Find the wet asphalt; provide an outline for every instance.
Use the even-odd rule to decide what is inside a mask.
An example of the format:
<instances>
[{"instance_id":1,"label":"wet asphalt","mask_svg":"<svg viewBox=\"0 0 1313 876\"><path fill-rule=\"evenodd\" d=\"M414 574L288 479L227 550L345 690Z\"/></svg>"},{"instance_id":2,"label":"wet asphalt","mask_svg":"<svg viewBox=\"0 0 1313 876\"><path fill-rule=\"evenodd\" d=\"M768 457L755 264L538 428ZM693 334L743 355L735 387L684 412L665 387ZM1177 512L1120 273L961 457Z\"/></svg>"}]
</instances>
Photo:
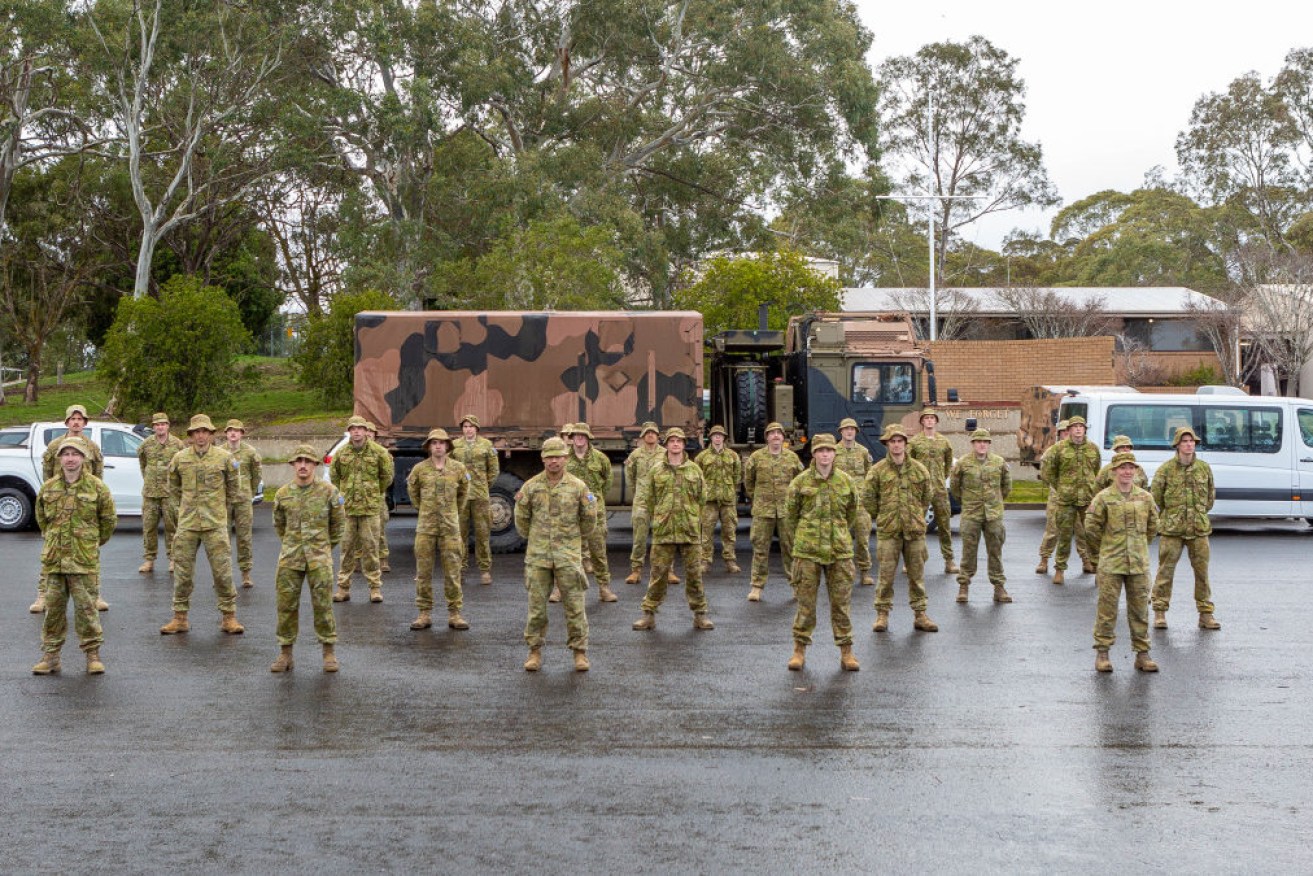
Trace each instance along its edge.
<instances>
[{"instance_id":1,"label":"wet asphalt","mask_svg":"<svg viewBox=\"0 0 1313 876\"><path fill-rule=\"evenodd\" d=\"M746 602L746 574L730 580L718 559L706 581L716 630L694 632L680 589L673 587L652 634L631 631L642 589L619 581L627 571L627 519L614 515L610 559L620 603L599 606L589 590L592 672L572 673L559 608L553 606L543 672L522 671L525 603L519 555L495 557L492 587L467 576L465 613L473 629L413 632L413 517L394 517L384 605L371 605L358 578L353 601L338 607L340 674L321 674L306 603L293 673L273 676L275 540L267 507L256 511L256 587L238 596L245 636L221 636L206 567L199 573L190 635L163 638L156 629L170 617L170 577L140 575L140 522L126 519L103 553L107 675L87 678L76 646L66 645L62 677L32 677L39 649L39 619L29 613L41 545L37 533L0 535L0 738L4 872L655 872L1068 872L1134 868L1139 871L1308 872L1313 865L1313 614L1308 597L1313 530L1301 521L1220 522L1213 543L1213 581L1221 632L1197 630L1186 561L1179 567L1169 631L1152 633L1158 675L1135 673L1123 612L1110 676L1093 673L1094 578L1076 573L1064 588L1033 574L1043 512L1009 511L1005 561L1014 605L994 605L981 572L968 605L959 605L932 540L927 585L938 634L914 632L901 576L889 633L871 633L873 588L856 588L853 613L860 673L840 672L825 609L804 672L787 672L793 611L782 577L773 575L761 604ZM747 528L739 532L739 563L748 568Z\"/></svg>"}]
</instances>

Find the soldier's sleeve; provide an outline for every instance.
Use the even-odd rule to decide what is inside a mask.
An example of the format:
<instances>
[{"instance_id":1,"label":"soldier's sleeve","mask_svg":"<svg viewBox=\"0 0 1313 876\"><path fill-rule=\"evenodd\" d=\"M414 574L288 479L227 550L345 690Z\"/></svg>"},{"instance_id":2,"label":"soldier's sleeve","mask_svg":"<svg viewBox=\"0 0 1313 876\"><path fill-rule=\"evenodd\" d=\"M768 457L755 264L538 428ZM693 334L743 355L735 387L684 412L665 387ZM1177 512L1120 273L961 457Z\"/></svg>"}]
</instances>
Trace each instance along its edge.
<instances>
[{"instance_id":1,"label":"soldier's sleeve","mask_svg":"<svg viewBox=\"0 0 1313 876\"><path fill-rule=\"evenodd\" d=\"M599 501L603 499L605 495L609 493L612 484L614 468L609 458L602 454L600 458L606 462L603 468L604 477L603 478L603 496L599 497Z\"/></svg>"},{"instance_id":2,"label":"soldier's sleeve","mask_svg":"<svg viewBox=\"0 0 1313 876\"><path fill-rule=\"evenodd\" d=\"M623 472L626 483L635 485L636 491L636 460L637 448L627 456L623 466Z\"/></svg>"},{"instance_id":3,"label":"soldier's sleeve","mask_svg":"<svg viewBox=\"0 0 1313 876\"><path fill-rule=\"evenodd\" d=\"M1151 484L1149 490L1154 500L1156 506L1161 509L1165 499L1166 477L1165 478L1166 464L1158 466Z\"/></svg>"},{"instance_id":4,"label":"soldier's sleeve","mask_svg":"<svg viewBox=\"0 0 1313 876\"><path fill-rule=\"evenodd\" d=\"M878 484L877 465L869 470L863 481L862 488L862 499L864 507L873 520L878 516L880 498Z\"/></svg>"},{"instance_id":5,"label":"soldier's sleeve","mask_svg":"<svg viewBox=\"0 0 1313 876\"><path fill-rule=\"evenodd\" d=\"M226 493L225 504L231 504L240 493L240 476L241 462L235 456L231 456L225 468L225 487Z\"/></svg>"},{"instance_id":6,"label":"soldier's sleeve","mask_svg":"<svg viewBox=\"0 0 1313 876\"><path fill-rule=\"evenodd\" d=\"M37 495L34 508L35 520L40 531L44 532L49 522L49 516L44 503L42 500L47 488L44 482Z\"/></svg>"},{"instance_id":7,"label":"soldier's sleeve","mask_svg":"<svg viewBox=\"0 0 1313 876\"><path fill-rule=\"evenodd\" d=\"M942 470L946 473L951 472L955 462L951 444L945 438L942 447L941 454L944 464ZM942 485L936 485L936 487L942 487Z\"/></svg>"},{"instance_id":8,"label":"soldier's sleeve","mask_svg":"<svg viewBox=\"0 0 1313 876\"><path fill-rule=\"evenodd\" d=\"M736 491L743 480L744 464L742 459L738 452L731 449L730 451L733 455L734 485Z\"/></svg>"},{"instance_id":9,"label":"soldier's sleeve","mask_svg":"<svg viewBox=\"0 0 1313 876\"><path fill-rule=\"evenodd\" d=\"M257 490L262 480L262 455L252 446L248 461L250 469L249 476L251 488L253 492Z\"/></svg>"},{"instance_id":10,"label":"soldier's sleeve","mask_svg":"<svg viewBox=\"0 0 1313 876\"><path fill-rule=\"evenodd\" d=\"M284 488L280 488L274 497L273 510L273 523L276 534L281 540L284 537L286 529L286 512L284 506L284 501L287 495Z\"/></svg>"},{"instance_id":11,"label":"soldier's sleeve","mask_svg":"<svg viewBox=\"0 0 1313 876\"><path fill-rule=\"evenodd\" d=\"M1207 470L1208 494L1207 505L1205 510L1211 510L1214 505L1216 496L1214 477L1210 466Z\"/></svg>"},{"instance_id":12,"label":"soldier's sleeve","mask_svg":"<svg viewBox=\"0 0 1313 876\"><path fill-rule=\"evenodd\" d=\"M146 451L148 446L147 442L143 441L138 447L137 454L140 470L143 477L145 476L148 467Z\"/></svg>"},{"instance_id":13,"label":"soldier's sleeve","mask_svg":"<svg viewBox=\"0 0 1313 876\"><path fill-rule=\"evenodd\" d=\"M1039 477L1040 481L1051 487L1057 486L1054 478L1056 466L1055 458L1057 445L1055 444L1046 450L1041 458L1040 463Z\"/></svg>"},{"instance_id":14,"label":"soldier's sleeve","mask_svg":"<svg viewBox=\"0 0 1313 876\"><path fill-rule=\"evenodd\" d=\"M961 468L961 461L957 461L953 466L950 472L949 481L949 491L950 495L961 500L962 471Z\"/></svg>"},{"instance_id":15,"label":"soldier's sleeve","mask_svg":"<svg viewBox=\"0 0 1313 876\"><path fill-rule=\"evenodd\" d=\"M694 466L692 469L696 474L694 490L696 495L696 501L699 508L705 503L706 491L706 482L704 477L700 468Z\"/></svg>"},{"instance_id":16,"label":"soldier's sleeve","mask_svg":"<svg viewBox=\"0 0 1313 876\"><path fill-rule=\"evenodd\" d=\"M590 492L585 488L580 495L580 502L578 524L581 538L585 538L593 533L597 525L598 501L594 498L590 498Z\"/></svg>"},{"instance_id":17,"label":"soldier's sleeve","mask_svg":"<svg viewBox=\"0 0 1313 876\"><path fill-rule=\"evenodd\" d=\"M419 476L420 469L419 466L421 463L412 467L407 479L407 492L411 505L418 510L422 497L422 488Z\"/></svg>"},{"instance_id":18,"label":"soldier's sleeve","mask_svg":"<svg viewBox=\"0 0 1313 876\"><path fill-rule=\"evenodd\" d=\"M42 458L42 463L43 481L48 480L55 475L55 462L56 457L54 450L57 445L56 443L52 443L47 446Z\"/></svg>"},{"instance_id":19,"label":"soldier's sleeve","mask_svg":"<svg viewBox=\"0 0 1313 876\"><path fill-rule=\"evenodd\" d=\"M91 466L92 474L99 478L103 478L104 472L104 458L103 454L97 446L88 439L86 443L91 450Z\"/></svg>"},{"instance_id":20,"label":"soldier's sleeve","mask_svg":"<svg viewBox=\"0 0 1313 876\"><path fill-rule=\"evenodd\" d=\"M533 515L531 497L525 494L524 488L518 491L514 507L514 525L517 532L521 537L527 539L530 533Z\"/></svg>"},{"instance_id":21,"label":"soldier's sleeve","mask_svg":"<svg viewBox=\"0 0 1313 876\"><path fill-rule=\"evenodd\" d=\"M461 469L461 475L458 479L456 505L458 509L464 506L468 500L471 478L469 471L462 466Z\"/></svg>"},{"instance_id":22,"label":"soldier's sleeve","mask_svg":"<svg viewBox=\"0 0 1313 876\"><path fill-rule=\"evenodd\" d=\"M1148 503L1147 540L1151 541L1156 537L1159 526L1159 514L1156 503Z\"/></svg>"},{"instance_id":23,"label":"soldier's sleeve","mask_svg":"<svg viewBox=\"0 0 1313 876\"><path fill-rule=\"evenodd\" d=\"M756 459L754 452L743 465L743 482L748 500L752 499L755 491L756 469Z\"/></svg>"},{"instance_id":24,"label":"soldier's sleeve","mask_svg":"<svg viewBox=\"0 0 1313 876\"><path fill-rule=\"evenodd\" d=\"M345 497L337 488L332 487L332 500L330 506L329 537L331 546L341 543L346 527Z\"/></svg>"},{"instance_id":25,"label":"soldier's sleeve","mask_svg":"<svg viewBox=\"0 0 1313 876\"><path fill-rule=\"evenodd\" d=\"M794 451L788 451L791 453L796 475L802 473L806 468L802 463L800 458Z\"/></svg>"},{"instance_id":26,"label":"soldier's sleeve","mask_svg":"<svg viewBox=\"0 0 1313 876\"><path fill-rule=\"evenodd\" d=\"M499 454L495 447L490 446L487 455L486 465L487 482L490 488L498 477L500 472Z\"/></svg>"},{"instance_id":27,"label":"soldier's sleeve","mask_svg":"<svg viewBox=\"0 0 1313 876\"><path fill-rule=\"evenodd\" d=\"M789 536L791 541L796 529L800 512L800 492L795 478L786 489L783 522L785 531Z\"/></svg>"},{"instance_id":28,"label":"soldier's sleeve","mask_svg":"<svg viewBox=\"0 0 1313 876\"><path fill-rule=\"evenodd\" d=\"M921 466L921 476L920 481L922 497L922 506L928 509L934 498L935 489L928 468Z\"/></svg>"},{"instance_id":29,"label":"soldier's sleeve","mask_svg":"<svg viewBox=\"0 0 1313 876\"><path fill-rule=\"evenodd\" d=\"M395 478L395 462L391 453L380 445L381 452L380 457L383 468L383 477L386 479L380 483L384 491L392 484Z\"/></svg>"},{"instance_id":30,"label":"soldier's sleeve","mask_svg":"<svg viewBox=\"0 0 1313 876\"><path fill-rule=\"evenodd\" d=\"M168 464L167 477L170 497L171 501L176 502L180 500L181 492L181 477L177 462L178 453L175 453Z\"/></svg>"},{"instance_id":31,"label":"soldier's sleeve","mask_svg":"<svg viewBox=\"0 0 1313 876\"><path fill-rule=\"evenodd\" d=\"M855 479L850 477L849 480L851 489L846 499L844 512L847 526L850 530L856 526L858 514L857 509L859 485Z\"/></svg>"},{"instance_id":32,"label":"soldier's sleeve","mask_svg":"<svg viewBox=\"0 0 1313 876\"><path fill-rule=\"evenodd\" d=\"M1107 508L1102 492L1094 497L1089 508L1086 513L1085 524L1086 538L1093 555L1097 557L1100 549L1104 528L1106 524Z\"/></svg>"},{"instance_id":33,"label":"soldier's sleeve","mask_svg":"<svg viewBox=\"0 0 1313 876\"><path fill-rule=\"evenodd\" d=\"M1010 493L1012 488L1012 478L1010 472L1010 467L1006 461L1004 461L1001 472L1000 487L1000 494L1005 500Z\"/></svg>"},{"instance_id":34,"label":"soldier's sleeve","mask_svg":"<svg viewBox=\"0 0 1313 876\"><path fill-rule=\"evenodd\" d=\"M106 484L97 480L97 505L99 528L99 544L103 546L109 541L117 525L117 515L111 492Z\"/></svg>"}]
</instances>

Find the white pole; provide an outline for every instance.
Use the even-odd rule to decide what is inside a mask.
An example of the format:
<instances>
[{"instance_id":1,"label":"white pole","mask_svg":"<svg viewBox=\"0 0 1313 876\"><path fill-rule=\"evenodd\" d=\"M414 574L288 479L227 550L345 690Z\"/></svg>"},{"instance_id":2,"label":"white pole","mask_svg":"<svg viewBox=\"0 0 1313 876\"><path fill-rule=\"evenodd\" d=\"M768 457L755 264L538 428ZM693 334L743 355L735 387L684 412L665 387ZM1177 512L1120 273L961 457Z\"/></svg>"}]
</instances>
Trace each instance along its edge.
<instances>
[{"instance_id":1,"label":"white pole","mask_svg":"<svg viewBox=\"0 0 1313 876\"><path fill-rule=\"evenodd\" d=\"M937 338L937 313L935 263L934 212L937 201L933 199L927 199L928 220L929 310L929 338L933 343ZM927 93L927 136L929 148L930 168L930 177L928 182L933 192L937 168L936 144L933 123L933 90Z\"/></svg>"}]
</instances>

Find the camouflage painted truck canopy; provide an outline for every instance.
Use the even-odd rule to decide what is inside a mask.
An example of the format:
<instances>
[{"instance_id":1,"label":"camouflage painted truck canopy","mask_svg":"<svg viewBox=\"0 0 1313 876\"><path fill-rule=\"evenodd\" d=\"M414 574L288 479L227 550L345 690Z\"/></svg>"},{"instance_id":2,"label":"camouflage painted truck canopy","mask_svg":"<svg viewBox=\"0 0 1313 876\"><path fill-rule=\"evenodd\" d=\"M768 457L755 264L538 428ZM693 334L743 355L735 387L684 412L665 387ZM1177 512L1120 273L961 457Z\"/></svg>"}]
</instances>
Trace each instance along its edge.
<instances>
[{"instance_id":1,"label":"camouflage painted truck canopy","mask_svg":"<svg viewBox=\"0 0 1313 876\"><path fill-rule=\"evenodd\" d=\"M479 417L482 433L502 446L534 448L566 422L586 422L600 443L633 438L640 423L652 419L662 426L696 430L701 417L703 321L697 312L362 312L355 317L355 413L377 423L382 438L420 438L434 427L453 428L466 413Z\"/></svg>"}]
</instances>

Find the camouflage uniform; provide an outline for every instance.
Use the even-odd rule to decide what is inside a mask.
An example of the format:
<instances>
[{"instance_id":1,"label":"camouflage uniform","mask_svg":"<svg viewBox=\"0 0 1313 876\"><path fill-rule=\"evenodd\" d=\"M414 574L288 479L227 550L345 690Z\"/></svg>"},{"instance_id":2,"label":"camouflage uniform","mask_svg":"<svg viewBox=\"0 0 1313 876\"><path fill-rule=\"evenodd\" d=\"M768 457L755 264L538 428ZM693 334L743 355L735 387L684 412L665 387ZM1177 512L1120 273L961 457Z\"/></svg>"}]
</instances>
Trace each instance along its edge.
<instances>
[{"instance_id":1,"label":"camouflage uniform","mask_svg":"<svg viewBox=\"0 0 1313 876\"><path fill-rule=\"evenodd\" d=\"M524 639L530 649L542 648L548 624L547 605L549 593L554 587L561 591L567 631L567 647L578 652L588 648L588 623L585 610L586 581L582 569L582 546L594 524L598 501L583 481L565 472L555 485L544 472L533 477L520 489L515 507L515 528L528 541L524 560L528 610Z\"/></svg>"},{"instance_id":2,"label":"camouflage uniform","mask_svg":"<svg viewBox=\"0 0 1313 876\"><path fill-rule=\"evenodd\" d=\"M718 451L709 446L699 453L695 461L703 473L705 484L704 504L702 510L702 564L707 567L711 565L714 549L714 533L717 522L721 524L722 556L727 565L736 565L737 511L738 488L742 478L743 464L738 452L726 446Z\"/></svg>"},{"instance_id":3,"label":"camouflage uniform","mask_svg":"<svg viewBox=\"0 0 1313 876\"><path fill-rule=\"evenodd\" d=\"M665 453L664 449L659 443L650 449L641 444L630 453L624 464L624 473L626 482L634 485L631 513L631 524L633 533L630 560L631 571L635 573L641 572L647 550L650 523L643 508L644 504L642 493L645 482L645 476L650 469L664 459Z\"/></svg>"},{"instance_id":4,"label":"camouflage uniform","mask_svg":"<svg viewBox=\"0 0 1313 876\"><path fill-rule=\"evenodd\" d=\"M242 573L249 573L252 567L253 492L262 480L262 458L258 451L245 441L241 441L237 450L226 449L239 464L239 475L237 493L230 497L229 516L236 537L238 568Z\"/></svg>"},{"instance_id":5,"label":"camouflage uniform","mask_svg":"<svg viewBox=\"0 0 1313 876\"><path fill-rule=\"evenodd\" d=\"M701 568L701 546L702 536L701 511L705 495L705 481L700 466L686 457L679 466L672 466L667 459L649 469L644 508L650 521L652 541L651 558L652 568L650 582L641 604L641 611L655 613L666 596L670 574L676 553L681 554L685 572L684 583L687 602L694 614L705 614L709 609L702 583Z\"/></svg>"},{"instance_id":6,"label":"camouflage uniform","mask_svg":"<svg viewBox=\"0 0 1313 876\"><path fill-rule=\"evenodd\" d=\"M173 609L175 613L189 613L198 551L203 544L209 562L220 613L234 614L236 594L232 580L231 551L228 534L228 510L231 504L230 497L239 491L240 463L225 450L215 444L204 454L199 454L194 446L188 446L173 456L168 469L171 496L178 509L177 531L174 543L174 580Z\"/></svg>"},{"instance_id":7,"label":"camouflage uniform","mask_svg":"<svg viewBox=\"0 0 1313 876\"><path fill-rule=\"evenodd\" d=\"M925 511L934 496L932 478L926 467L909 456L898 466L887 456L872 467L866 476L863 487L863 501L872 519L877 538L878 577L874 605L877 611L890 611L893 600L893 582L901 555L909 582L909 604L914 611L921 612L926 609L927 599L924 582L925 540Z\"/></svg>"},{"instance_id":8,"label":"camouflage uniform","mask_svg":"<svg viewBox=\"0 0 1313 876\"><path fill-rule=\"evenodd\" d=\"M863 445L855 443L850 447L841 442L837 446L834 465L853 479L854 483L860 485L864 480L866 473L875 463L869 450ZM857 518L852 532L856 570L862 576L868 575L872 566L870 547L871 519L859 497L857 504Z\"/></svg>"},{"instance_id":9,"label":"camouflage uniform","mask_svg":"<svg viewBox=\"0 0 1313 876\"><path fill-rule=\"evenodd\" d=\"M792 583L793 561L791 535L782 524L789 484L804 468L798 456L786 447L777 455L771 453L768 447L763 447L750 455L744 466L744 480L745 490L750 501L752 518L750 533L753 553L750 583L753 588L764 588L767 581L772 537L778 532L785 575Z\"/></svg>"},{"instance_id":10,"label":"camouflage uniform","mask_svg":"<svg viewBox=\"0 0 1313 876\"><path fill-rule=\"evenodd\" d=\"M170 499L168 483L168 465L174 455L186 447L182 440L170 434L162 445L153 435L140 444L137 452L143 480L143 558L153 562L158 553L158 530L161 516L164 522L166 556L172 556L172 543L177 523L177 507Z\"/></svg>"},{"instance_id":11,"label":"camouflage uniform","mask_svg":"<svg viewBox=\"0 0 1313 876\"><path fill-rule=\"evenodd\" d=\"M1041 474L1043 480L1057 496L1057 508L1055 518L1057 544L1055 568L1060 571L1066 570L1073 537L1083 526L1086 530L1085 540L1090 560L1095 560L1096 554L1089 542L1088 527L1085 520L1086 510L1094 494L1094 482L1101 465L1101 455L1097 447L1087 439L1078 445L1068 437L1057 443L1043 458Z\"/></svg>"},{"instance_id":12,"label":"camouflage uniform","mask_svg":"<svg viewBox=\"0 0 1313 876\"><path fill-rule=\"evenodd\" d=\"M986 545L988 576L991 583L998 589L1006 584L1001 553L1006 536L1004 525L1004 499L1011 490L1011 475L1006 461L1000 456L991 452L981 461L973 451L956 462L950 476L950 492L961 504L959 531L962 542L962 558L957 579L960 585L969 584L977 569L979 541L983 532Z\"/></svg>"},{"instance_id":13,"label":"camouflage uniform","mask_svg":"<svg viewBox=\"0 0 1313 876\"><path fill-rule=\"evenodd\" d=\"M273 524L282 544L276 573L277 615L276 636L281 647L295 644L299 628L299 611L303 581L309 591L316 636L320 644L335 644L338 637L332 608L331 589L334 582L332 550L341 540L346 524L345 499L335 486L320 480L303 487L294 482L282 486L274 496Z\"/></svg>"},{"instance_id":14,"label":"camouflage uniform","mask_svg":"<svg viewBox=\"0 0 1313 876\"><path fill-rule=\"evenodd\" d=\"M850 608L854 577L852 532L857 525L858 500L856 482L835 464L828 477L822 477L813 462L812 466L794 478L787 491L785 507L784 528L790 535L795 561L794 583L798 604L793 627L793 638L796 643L810 646L817 619L817 607L820 578L824 573L830 606L831 625L836 645L843 646L852 644Z\"/></svg>"},{"instance_id":15,"label":"camouflage uniform","mask_svg":"<svg viewBox=\"0 0 1313 876\"><path fill-rule=\"evenodd\" d=\"M932 487L932 498L929 504L933 507L942 558L946 564L952 564L954 560L951 533L951 508L946 483L954 462L952 446L945 436L937 434L932 438L924 434L919 434L909 440L907 453L909 457L921 463L929 471Z\"/></svg>"},{"instance_id":16,"label":"camouflage uniform","mask_svg":"<svg viewBox=\"0 0 1313 876\"><path fill-rule=\"evenodd\" d=\"M1084 520L1090 547L1097 559L1098 606L1094 632L1094 649L1106 652L1115 641L1115 627L1121 590L1126 589L1127 618L1134 652L1149 652L1148 625L1149 572L1150 567L1149 546L1158 529L1158 513L1152 494L1133 485L1130 494L1124 496L1115 485L1097 493L1090 505Z\"/></svg>"},{"instance_id":17,"label":"camouflage uniform","mask_svg":"<svg viewBox=\"0 0 1313 876\"><path fill-rule=\"evenodd\" d=\"M470 475L469 499L460 510L460 533L463 567L468 553L468 539L472 529L474 535L476 564L482 572L490 571L492 561L490 543L491 515L490 504L490 487L496 480L500 471L497 451L489 440L480 436L471 441L459 436L453 439L454 447L452 458L462 463Z\"/></svg>"},{"instance_id":18,"label":"camouflage uniform","mask_svg":"<svg viewBox=\"0 0 1313 876\"><path fill-rule=\"evenodd\" d=\"M344 495L347 524L341 544L341 567L339 571L337 585L342 595L348 595L358 558L366 581L372 591L380 590L382 585L380 562L378 557L379 537L379 507L394 476L394 465L388 450L367 439L358 450L349 441L332 460L329 471L331 480Z\"/></svg>"},{"instance_id":19,"label":"camouflage uniform","mask_svg":"<svg viewBox=\"0 0 1313 876\"><path fill-rule=\"evenodd\" d=\"M42 629L42 652L55 655L61 650L67 635L67 602L72 598L75 629L83 652L97 652L104 640L97 610L99 562L100 547L110 539L117 522L116 511L109 488L85 467L75 482L67 483L62 471L44 482L35 502L35 519L45 538L41 558L46 588L47 607Z\"/></svg>"},{"instance_id":20,"label":"camouflage uniform","mask_svg":"<svg viewBox=\"0 0 1313 876\"><path fill-rule=\"evenodd\" d=\"M104 467L103 453L97 444L85 432L76 436L67 431L62 436L52 439L43 454L42 463L43 482L63 472L58 462L58 447L65 438L72 438L80 442L84 452L84 469L97 478L103 477ZM43 570L39 575L37 590L39 604L46 594L46 578ZM96 602L100 604L100 588L98 572L93 581ZM33 611L42 610L34 606Z\"/></svg>"},{"instance_id":21,"label":"camouflage uniform","mask_svg":"<svg viewBox=\"0 0 1313 876\"><path fill-rule=\"evenodd\" d=\"M1183 549L1188 550L1191 566L1194 573L1196 607L1200 614L1212 614L1214 610L1208 573L1211 525L1208 515L1215 501L1216 492L1211 466L1196 456L1189 466L1181 464L1179 457L1173 456L1157 469L1152 485L1151 493L1161 512L1158 569L1152 592L1152 606L1155 611L1166 612L1170 605L1174 573Z\"/></svg>"},{"instance_id":22,"label":"camouflage uniform","mask_svg":"<svg viewBox=\"0 0 1313 876\"><path fill-rule=\"evenodd\" d=\"M567 458L566 471L586 483L597 501L595 525L584 543L584 556L590 567L598 585L609 585L610 576L607 552L607 531L605 498L610 488L613 476L611 462L605 454L590 446L586 455L581 458L572 447Z\"/></svg>"},{"instance_id":23,"label":"camouflage uniform","mask_svg":"<svg viewBox=\"0 0 1313 876\"><path fill-rule=\"evenodd\" d=\"M413 466L407 481L407 490L418 515L414 549L416 564L416 604L421 612L431 611L434 604L432 578L436 562L440 556L444 581L444 594L449 612L458 612L464 606L460 570L462 565L460 510L467 500L472 478L463 464L448 455L440 471L430 458Z\"/></svg>"},{"instance_id":24,"label":"camouflage uniform","mask_svg":"<svg viewBox=\"0 0 1313 876\"><path fill-rule=\"evenodd\" d=\"M1040 566L1036 571L1042 573L1047 571L1047 564L1055 549L1057 542L1058 492L1056 488L1045 480L1044 472L1047 461L1056 448L1056 444L1047 449L1041 457L1038 479L1049 486L1045 509L1046 513L1045 526L1039 550ZM1074 529L1076 547L1079 557L1085 565L1092 565L1092 559L1086 541L1083 516L1076 518Z\"/></svg>"}]
</instances>

